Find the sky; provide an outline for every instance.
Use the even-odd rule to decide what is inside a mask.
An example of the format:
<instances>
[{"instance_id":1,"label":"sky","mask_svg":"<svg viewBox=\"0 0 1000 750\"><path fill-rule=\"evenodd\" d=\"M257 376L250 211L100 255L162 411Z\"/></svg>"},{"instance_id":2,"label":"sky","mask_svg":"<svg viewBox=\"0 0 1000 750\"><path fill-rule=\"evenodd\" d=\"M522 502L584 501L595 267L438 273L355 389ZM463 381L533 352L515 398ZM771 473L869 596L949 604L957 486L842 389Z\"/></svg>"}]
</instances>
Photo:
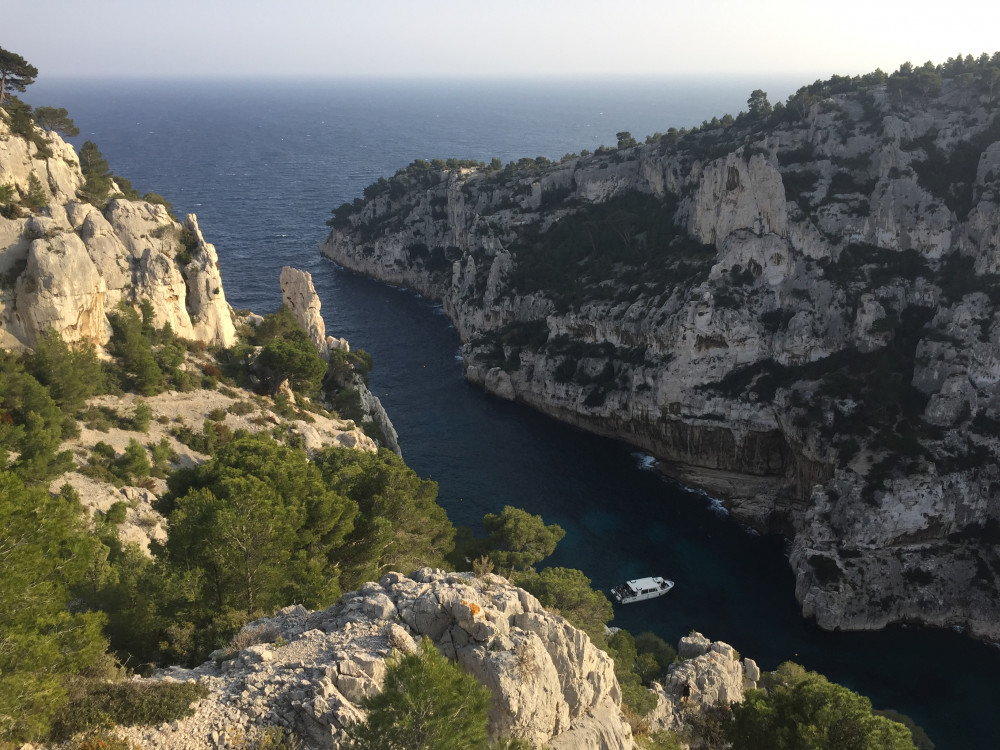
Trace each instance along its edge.
<instances>
[{"instance_id":1,"label":"sky","mask_svg":"<svg viewBox=\"0 0 1000 750\"><path fill-rule=\"evenodd\" d=\"M768 74L812 78L867 73L879 67L890 73L902 63L942 62L951 56L1000 50L1000 2L993 1L777 0L467 0L47 0L8 0L2 13L0 46L23 56L47 77L435 77L706 76Z\"/></svg>"}]
</instances>

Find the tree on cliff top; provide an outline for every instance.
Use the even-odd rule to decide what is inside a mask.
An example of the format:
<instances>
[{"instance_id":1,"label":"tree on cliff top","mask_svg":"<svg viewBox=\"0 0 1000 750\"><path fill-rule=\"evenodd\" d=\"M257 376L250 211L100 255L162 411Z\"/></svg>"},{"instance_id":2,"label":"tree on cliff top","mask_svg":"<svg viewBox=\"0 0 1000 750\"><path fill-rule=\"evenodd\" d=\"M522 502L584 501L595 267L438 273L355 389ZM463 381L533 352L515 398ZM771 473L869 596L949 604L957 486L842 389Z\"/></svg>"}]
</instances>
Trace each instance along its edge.
<instances>
[{"instance_id":1,"label":"tree on cliff top","mask_svg":"<svg viewBox=\"0 0 1000 750\"><path fill-rule=\"evenodd\" d=\"M887 750L914 750L911 733L904 725L873 713L869 699L800 666L787 661L773 673L764 676L761 682L763 689L748 690L744 703L732 706L733 721L726 725L726 732L734 750L798 750L803 747L818 750L860 750L877 747Z\"/></svg>"},{"instance_id":2,"label":"tree on cliff top","mask_svg":"<svg viewBox=\"0 0 1000 750\"><path fill-rule=\"evenodd\" d=\"M474 677L439 653L431 641L424 637L417 653L404 654L389 662L382 691L363 700L362 705L368 711L366 721L348 728L351 750L443 750L487 747L489 690Z\"/></svg>"},{"instance_id":3,"label":"tree on cliff top","mask_svg":"<svg viewBox=\"0 0 1000 750\"><path fill-rule=\"evenodd\" d=\"M557 544L565 535L565 530L557 524L546 525L540 515L533 515L521 509L506 505L501 514L486 514L483 519L483 525L489 535L488 541L491 551L487 554L493 562L502 568L526 569L534 565L552 554Z\"/></svg>"},{"instance_id":4,"label":"tree on cliff top","mask_svg":"<svg viewBox=\"0 0 1000 750\"><path fill-rule=\"evenodd\" d=\"M33 83L39 71L19 55L4 49L0 46L0 106L2 106L5 93L24 92L27 86Z\"/></svg>"},{"instance_id":5,"label":"tree on cliff top","mask_svg":"<svg viewBox=\"0 0 1000 750\"><path fill-rule=\"evenodd\" d=\"M58 108L47 106L41 106L34 109L32 115L37 125L48 131L54 131L65 137L74 137L79 135L79 130L65 108Z\"/></svg>"}]
</instances>

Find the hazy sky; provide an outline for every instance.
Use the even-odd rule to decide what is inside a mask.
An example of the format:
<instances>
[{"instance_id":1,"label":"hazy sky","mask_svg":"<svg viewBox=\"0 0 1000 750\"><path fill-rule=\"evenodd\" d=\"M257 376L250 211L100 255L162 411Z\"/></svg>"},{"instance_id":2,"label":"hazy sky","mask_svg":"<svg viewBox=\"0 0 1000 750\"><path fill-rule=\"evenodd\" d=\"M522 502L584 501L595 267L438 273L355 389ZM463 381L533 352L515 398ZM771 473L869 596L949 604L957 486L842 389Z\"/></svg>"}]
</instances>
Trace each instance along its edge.
<instances>
[{"instance_id":1,"label":"hazy sky","mask_svg":"<svg viewBox=\"0 0 1000 750\"><path fill-rule=\"evenodd\" d=\"M951 55L1000 50L1000 1L809 0L490 0L93 0L8 0L3 11L0 46L21 54L45 76L348 76L506 76L545 75L786 74L810 77L865 73L879 66L890 73L903 62L943 61Z\"/></svg>"}]
</instances>

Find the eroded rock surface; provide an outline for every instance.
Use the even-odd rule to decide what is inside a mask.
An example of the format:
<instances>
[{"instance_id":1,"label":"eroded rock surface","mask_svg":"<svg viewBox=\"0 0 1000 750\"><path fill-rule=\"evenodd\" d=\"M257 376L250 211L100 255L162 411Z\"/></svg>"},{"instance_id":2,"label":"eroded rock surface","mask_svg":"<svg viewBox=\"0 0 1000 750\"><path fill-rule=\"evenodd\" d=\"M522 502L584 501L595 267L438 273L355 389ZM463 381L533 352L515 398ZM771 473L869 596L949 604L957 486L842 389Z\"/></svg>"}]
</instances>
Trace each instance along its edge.
<instances>
[{"instance_id":1,"label":"eroded rock surface","mask_svg":"<svg viewBox=\"0 0 1000 750\"><path fill-rule=\"evenodd\" d=\"M47 204L36 215L0 216L0 274L4 274L0 295L0 344L9 348L32 347L42 332L51 327L68 341L86 340L103 346L111 335L108 317L121 302L134 306L145 300L151 304L158 325L169 323L179 337L228 348L237 340L232 315L223 291L216 249L204 240L193 213L182 222L174 220L163 205L112 197L103 212L75 197L84 181L75 151L54 132L43 136L53 155L41 156L34 144L11 134L5 114L0 116L0 185L11 185L21 194L27 194L32 174L40 181Z\"/></svg>"},{"instance_id":2,"label":"eroded rock surface","mask_svg":"<svg viewBox=\"0 0 1000 750\"><path fill-rule=\"evenodd\" d=\"M745 689L755 688L760 676L760 670L752 659L742 659L732 646L723 642L712 642L699 633L695 632L680 640L678 650L679 661L669 667L667 675L661 683L654 683L652 688L658 699L657 706L647 718L653 731L670 731L682 734L690 726L695 715L708 709L719 708L728 709L733 703L742 703Z\"/></svg>"},{"instance_id":3,"label":"eroded rock surface","mask_svg":"<svg viewBox=\"0 0 1000 750\"><path fill-rule=\"evenodd\" d=\"M246 626L237 638L250 645L228 660L210 661L191 671L178 668L162 671L155 679L197 680L211 689L209 697L197 703L195 716L157 728L121 730L143 748L218 748L228 735L252 736L266 726L291 728L310 748L337 748L344 739L343 727L365 718L359 702L380 689L386 670L385 660L394 653L414 651L420 638L429 637L443 654L456 661L490 688L489 730L493 739L505 734L559 750L622 750L635 747L629 726L621 712L621 697L612 659L563 618L545 611L534 597L495 575L481 577L423 569L407 577L394 572L347 595L326 610L311 612L297 605Z\"/></svg>"}]
</instances>

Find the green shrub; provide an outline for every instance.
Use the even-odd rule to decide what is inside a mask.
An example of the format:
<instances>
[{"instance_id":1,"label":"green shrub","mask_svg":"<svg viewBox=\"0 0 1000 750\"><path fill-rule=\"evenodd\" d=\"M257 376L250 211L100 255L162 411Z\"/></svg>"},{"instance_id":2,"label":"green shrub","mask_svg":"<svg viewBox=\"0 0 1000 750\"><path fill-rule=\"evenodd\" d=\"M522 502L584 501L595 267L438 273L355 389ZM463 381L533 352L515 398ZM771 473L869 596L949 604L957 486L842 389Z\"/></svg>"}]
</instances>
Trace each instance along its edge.
<instances>
[{"instance_id":1,"label":"green shrub","mask_svg":"<svg viewBox=\"0 0 1000 750\"><path fill-rule=\"evenodd\" d=\"M47 328L40 336L32 353L25 357L26 367L38 381L47 387L50 394L65 414L74 414L83 407L88 398L104 391L104 374L94 346L90 343L82 342L69 346L53 328Z\"/></svg>"},{"instance_id":2,"label":"green shrub","mask_svg":"<svg viewBox=\"0 0 1000 750\"><path fill-rule=\"evenodd\" d=\"M0 651L0 746L19 747L25 742L47 740L53 721L67 700L66 683L71 677L99 663L107 645L101 634L103 616L69 606L75 597L72 591L88 577L93 539L87 530L79 505L68 492L54 497L43 487L29 487L8 470L0 472L0 548L3 552L3 571L0 577L0 629L4 646Z\"/></svg>"},{"instance_id":3,"label":"green shrub","mask_svg":"<svg viewBox=\"0 0 1000 750\"><path fill-rule=\"evenodd\" d=\"M798 665L786 661L773 673L763 675L760 685L764 688L747 691L745 702L732 706L733 720L725 725L726 734L734 750L790 750L807 746L819 750L843 750L847 748L878 748L882 750L915 750L910 731L903 725L872 713L870 700L813 672L808 672Z\"/></svg>"},{"instance_id":4,"label":"green shrub","mask_svg":"<svg viewBox=\"0 0 1000 750\"><path fill-rule=\"evenodd\" d=\"M200 434L194 432L191 428L182 425L171 430L171 434L182 443L199 452L211 455L216 451L218 447L232 440L234 436L232 431L224 424L205 420Z\"/></svg>"},{"instance_id":5,"label":"green shrub","mask_svg":"<svg viewBox=\"0 0 1000 750\"><path fill-rule=\"evenodd\" d=\"M601 647L606 643L605 628L614 615L612 605L603 592L592 589L590 580L579 570L552 566L539 572L531 569L516 573L511 580L516 585L528 591L536 597L544 607L555 609L577 627L585 631L595 644Z\"/></svg>"},{"instance_id":6,"label":"green shrub","mask_svg":"<svg viewBox=\"0 0 1000 750\"><path fill-rule=\"evenodd\" d=\"M20 361L11 353L0 350L0 415L0 455L4 456L7 467L27 482L39 482L70 469L74 464L71 452L59 450L63 438L69 434L66 416L41 383L25 371Z\"/></svg>"},{"instance_id":7,"label":"green shrub","mask_svg":"<svg viewBox=\"0 0 1000 750\"><path fill-rule=\"evenodd\" d=\"M94 142L88 140L81 147L78 154L82 173L85 178L85 185L77 191L81 199L101 209L106 202L111 185L112 177L107 160L103 156Z\"/></svg>"},{"instance_id":8,"label":"green shrub","mask_svg":"<svg viewBox=\"0 0 1000 750\"><path fill-rule=\"evenodd\" d=\"M115 525L123 523L127 518L128 505L123 501L118 501L113 504L104 515L104 519L106 523Z\"/></svg>"},{"instance_id":9,"label":"green shrub","mask_svg":"<svg viewBox=\"0 0 1000 750\"><path fill-rule=\"evenodd\" d=\"M373 358L367 351L360 349L349 351L342 349L335 349L330 352L328 371L334 381L341 384L349 383L354 374L359 374L365 383L369 383L369 374L373 366Z\"/></svg>"},{"instance_id":10,"label":"green shrub","mask_svg":"<svg viewBox=\"0 0 1000 750\"><path fill-rule=\"evenodd\" d=\"M132 484L151 475L151 466L145 448L132 438L123 454L118 457L113 447L102 441L94 446L88 459L88 465L80 469L81 473L118 486L125 484Z\"/></svg>"},{"instance_id":11,"label":"green shrub","mask_svg":"<svg viewBox=\"0 0 1000 750\"><path fill-rule=\"evenodd\" d=\"M173 206L171 202L158 194L153 192L149 192L142 196L142 200L152 204L163 205L167 210L168 214L174 221L178 220L173 211Z\"/></svg>"},{"instance_id":12,"label":"green shrub","mask_svg":"<svg viewBox=\"0 0 1000 750\"><path fill-rule=\"evenodd\" d=\"M251 344L263 347L253 365L257 373L273 392L287 379L296 392L312 395L317 391L327 371L327 364L319 355L309 336L289 309L284 305L274 313L266 315L251 337Z\"/></svg>"},{"instance_id":13,"label":"green shrub","mask_svg":"<svg viewBox=\"0 0 1000 750\"><path fill-rule=\"evenodd\" d=\"M104 432L108 432L112 426L118 425L121 420L117 412L113 407L103 406L92 406L85 410L79 413L79 417L88 429Z\"/></svg>"},{"instance_id":14,"label":"green shrub","mask_svg":"<svg viewBox=\"0 0 1000 750\"><path fill-rule=\"evenodd\" d=\"M146 433L149 429L153 414L152 409L144 399L136 399L133 409L133 414L131 420L131 428L136 431Z\"/></svg>"},{"instance_id":15,"label":"green shrub","mask_svg":"<svg viewBox=\"0 0 1000 750\"><path fill-rule=\"evenodd\" d=\"M41 182L35 172L31 172L29 176L28 190L23 199L23 204L36 212L48 204L48 198Z\"/></svg>"},{"instance_id":16,"label":"green shrub","mask_svg":"<svg viewBox=\"0 0 1000 750\"><path fill-rule=\"evenodd\" d=\"M63 710L54 728L53 739L64 740L79 732L107 728L114 724L129 726L153 726L193 715L192 703L207 696L208 688L192 681L187 683L143 681L100 682L93 680L80 680L74 686L74 694Z\"/></svg>"},{"instance_id":17,"label":"green shrub","mask_svg":"<svg viewBox=\"0 0 1000 750\"><path fill-rule=\"evenodd\" d=\"M116 312L108 316L112 327L112 335L107 349L120 360L122 367L129 377L130 384L135 390L143 395L153 395L160 391L164 379L163 372L154 357L150 338L137 312L123 303Z\"/></svg>"},{"instance_id":18,"label":"green shrub","mask_svg":"<svg viewBox=\"0 0 1000 750\"><path fill-rule=\"evenodd\" d=\"M13 208L15 201L15 190L13 184L0 184L0 214L7 218L14 218L14 212Z\"/></svg>"},{"instance_id":19,"label":"green shrub","mask_svg":"<svg viewBox=\"0 0 1000 750\"><path fill-rule=\"evenodd\" d=\"M651 682L666 674L668 667L676 661L677 655L676 650L662 638L650 631L645 631L636 636L634 640L638 658L649 657L653 662L643 661L643 668L638 671L643 683L648 686Z\"/></svg>"},{"instance_id":20,"label":"green shrub","mask_svg":"<svg viewBox=\"0 0 1000 750\"><path fill-rule=\"evenodd\" d=\"M615 662L615 670L622 692L622 702L638 716L646 716L656 705L657 697L647 689L641 680L639 655L633 637L627 630L618 630L608 640L608 650Z\"/></svg>"},{"instance_id":21,"label":"green shrub","mask_svg":"<svg viewBox=\"0 0 1000 750\"><path fill-rule=\"evenodd\" d=\"M519 235L510 247L516 261L510 277L512 287L522 294L539 291L550 297L561 310L567 310L585 300L614 298L631 299L643 292L647 285L661 292L677 286L691 286L705 279L716 257L715 246L701 245L690 238L684 229L673 222L678 203L678 196L668 195L663 199L637 192L628 192L602 203L582 205L543 232L536 223L519 227Z\"/></svg>"},{"instance_id":22,"label":"green shrub","mask_svg":"<svg viewBox=\"0 0 1000 750\"><path fill-rule=\"evenodd\" d=\"M110 468L114 475L126 483L133 483L137 480L150 476L151 466L145 449L136 439L130 439L125 451L121 456L112 461Z\"/></svg>"},{"instance_id":23,"label":"green shrub","mask_svg":"<svg viewBox=\"0 0 1000 750\"><path fill-rule=\"evenodd\" d=\"M511 506L505 506L500 515L486 514L483 519L483 525L488 535L487 544L489 549L488 556L498 568L522 570L531 567L552 554L557 544L565 535L565 530L557 524L546 525L542 517Z\"/></svg>"},{"instance_id":24,"label":"green shrub","mask_svg":"<svg viewBox=\"0 0 1000 750\"><path fill-rule=\"evenodd\" d=\"M175 259L179 266L183 269L193 260L193 254L198 250L198 242L197 238L189 227L184 226L181 231L179 238L179 247Z\"/></svg>"},{"instance_id":25,"label":"green shrub","mask_svg":"<svg viewBox=\"0 0 1000 750\"><path fill-rule=\"evenodd\" d=\"M169 441L165 438L161 438L159 443L147 445L151 456L151 466L150 475L159 478L166 478L170 471L170 464L178 459L177 454L170 445Z\"/></svg>"},{"instance_id":26,"label":"green shrub","mask_svg":"<svg viewBox=\"0 0 1000 750\"><path fill-rule=\"evenodd\" d=\"M405 655L389 662L381 692L363 700L362 705L367 713L366 722L348 728L350 750L384 750L388 748L408 748L412 750L465 750L487 746L487 710L490 699L490 691L476 679L440 654L428 638L423 638L418 653Z\"/></svg>"},{"instance_id":27,"label":"green shrub","mask_svg":"<svg viewBox=\"0 0 1000 750\"><path fill-rule=\"evenodd\" d=\"M229 406L229 412L238 416L242 416L258 410L258 407L253 403L249 401L238 401Z\"/></svg>"}]
</instances>

